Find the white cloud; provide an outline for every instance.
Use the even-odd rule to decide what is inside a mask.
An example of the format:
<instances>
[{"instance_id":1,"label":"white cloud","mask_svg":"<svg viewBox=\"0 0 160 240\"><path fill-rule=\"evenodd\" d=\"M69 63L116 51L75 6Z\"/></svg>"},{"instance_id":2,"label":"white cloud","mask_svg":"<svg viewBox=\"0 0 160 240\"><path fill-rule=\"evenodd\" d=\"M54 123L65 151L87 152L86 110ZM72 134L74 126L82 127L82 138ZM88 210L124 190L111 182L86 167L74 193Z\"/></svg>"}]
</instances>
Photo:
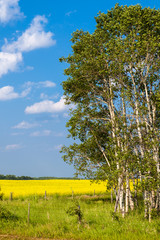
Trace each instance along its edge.
<instances>
[{"instance_id":1,"label":"white cloud","mask_svg":"<svg viewBox=\"0 0 160 240\"><path fill-rule=\"evenodd\" d=\"M49 88L55 87L57 85L53 82L49 81L45 81L43 82L39 82L39 83L42 87Z\"/></svg>"},{"instance_id":2,"label":"white cloud","mask_svg":"<svg viewBox=\"0 0 160 240\"><path fill-rule=\"evenodd\" d=\"M11 150L17 150L22 148L23 147L19 144L13 144L11 145L7 145L5 148L6 151Z\"/></svg>"},{"instance_id":3,"label":"white cloud","mask_svg":"<svg viewBox=\"0 0 160 240\"><path fill-rule=\"evenodd\" d=\"M65 14L65 15L69 17L70 15L76 13L78 11L76 10L72 10L74 11L70 11Z\"/></svg>"},{"instance_id":4,"label":"white cloud","mask_svg":"<svg viewBox=\"0 0 160 240\"><path fill-rule=\"evenodd\" d=\"M22 86L25 88L34 88L32 87L39 88L51 88L56 86L56 85L55 83L51 81L47 81L37 82L38 83L29 81L27 82ZM41 93L40 98L43 99L47 99L51 97L47 97L49 96L43 93ZM54 97L55 99L55 96Z\"/></svg>"},{"instance_id":5,"label":"white cloud","mask_svg":"<svg viewBox=\"0 0 160 240\"><path fill-rule=\"evenodd\" d=\"M23 17L24 16L23 13L20 12L20 8L18 4L19 0L0 0L0 22L5 23L10 22L8 21Z\"/></svg>"},{"instance_id":6,"label":"white cloud","mask_svg":"<svg viewBox=\"0 0 160 240\"><path fill-rule=\"evenodd\" d=\"M32 87L36 84L34 82L28 81L29 82L25 82L23 86L25 88Z\"/></svg>"},{"instance_id":7,"label":"white cloud","mask_svg":"<svg viewBox=\"0 0 160 240\"><path fill-rule=\"evenodd\" d=\"M24 133L22 132L15 132L10 134L13 136L24 135Z\"/></svg>"},{"instance_id":8,"label":"white cloud","mask_svg":"<svg viewBox=\"0 0 160 240\"><path fill-rule=\"evenodd\" d=\"M65 111L68 107L69 106L65 105L65 101L64 97L61 97L60 101L55 103L55 102L48 100L46 100L39 102L27 107L25 110L25 113L30 114L48 113L52 113Z\"/></svg>"},{"instance_id":9,"label":"white cloud","mask_svg":"<svg viewBox=\"0 0 160 240\"><path fill-rule=\"evenodd\" d=\"M49 47L56 44L56 40L53 40L53 33L49 31L50 32L45 32L44 29L46 22L47 24L47 19L43 16L36 16L31 23L30 27L16 40L10 43L5 38L5 44L2 46L0 54L0 77L5 74L6 74L10 71L14 72L15 71L16 71L19 65L23 60L22 53L25 52L31 51L35 49ZM18 0L0 0L0 11L1 11L2 5L9 4L13 3L13 5L14 5L18 4ZM40 83L43 84L45 88L46 87L52 87L56 85L52 82L48 81ZM28 65L27 70L33 70L33 67L29 66ZM0 18L1 16L1 12L0 13Z\"/></svg>"},{"instance_id":10,"label":"white cloud","mask_svg":"<svg viewBox=\"0 0 160 240\"><path fill-rule=\"evenodd\" d=\"M49 98L47 94L43 93L40 94L40 99L48 99Z\"/></svg>"},{"instance_id":11,"label":"white cloud","mask_svg":"<svg viewBox=\"0 0 160 240\"><path fill-rule=\"evenodd\" d=\"M34 70L34 67L32 66L28 66L27 65L26 70L30 71Z\"/></svg>"},{"instance_id":12,"label":"white cloud","mask_svg":"<svg viewBox=\"0 0 160 240\"><path fill-rule=\"evenodd\" d=\"M28 129L39 126L39 124L35 123L30 123L23 121L21 122L12 128L17 129Z\"/></svg>"},{"instance_id":13,"label":"white cloud","mask_svg":"<svg viewBox=\"0 0 160 240\"><path fill-rule=\"evenodd\" d=\"M61 150L61 149L63 145L61 144L57 145L55 145L54 148L54 150Z\"/></svg>"},{"instance_id":14,"label":"white cloud","mask_svg":"<svg viewBox=\"0 0 160 240\"><path fill-rule=\"evenodd\" d=\"M1 88L0 89L0 101L4 101L18 98L24 97L28 95L29 91L29 89L27 89L20 94L15 92L14 89L14 87L10 86L6 86Z\"/></svg>"},{"instance_id":15,"label":"white cloud","mask_svg":"<svg viewBox=\"0 0 160 240\"><path fill-rule=\"evenodd\" d=\"M41 93L40 95L40 99L55 99L59 98L59 94L49 96L46 94L45 93Z\"/></svg>"},{"instance_id":16,"label":"white cloud","mask_svg":"<svg viewBox=\"0 0 160 240\"><path fill-rule=\"evenodd\" d=\"M41 131L36 131L30 134L30 136L36 137L43 136L50 136L51 135L51 131L49 130L45 130Z\"/></svg>"},{"instance_id":17,"label":"white cloud","mask_svg":"<svg viewBox=\"0 0 160 240\"><path fill-rule=\"evenodd\" d=\"M25 97L30 93L31 89L32 88L28 88L26 89L21 93L21 97Z\"/></svg>"},{"instance_id":18,"label":"white cloud","mask_svg":"<svg viewBox=\"0 0 160 240\"><path fill-rule=\"evenodd\" d=\"M14 53L0 52L0 77L5 74L6 74L10 71L14 71L16 70L19 63L23 60L22 58L22 54L20 53Z\"/></svg>"},{"instance_id":19,"label":"white cloud","mask_svg":"<svg viewBox=\"0 0 160 240\"><path fill-rule=\"evenodd\" d=\"M37 15L33 20L29 28L19 37L17 41L13 41L13 42L9 44L7 40L6 41L5 45L2 48L3 52L26 52L31 51L35 49L47 47L51 46L56 44L56 40L53 40L52 37L53 37L53 33L51 32L45 32L44 29L44 25L48 22L44 15L43 16Z\"/></svg>"},{"instance_id":20,"label":"white cloud","mask_svg":"<svg viewBox=\"0 0 160 240\"><path fill-rule=\"evenodd\" d=\"M19 97L19 94L15 92L14 93L14 88L10 86L4 86L6 87L2 87L0 90L0 100L2 100L2 101L14 99Z\"/></svg>"},{"instance_id":21,"label":"white cloud","mask_svg":"<svg viewBox=\"0 0 160 240\"><path fill-rule=\"evenodd\" d=\"M57 114L52 114L51 117L54 118L58 118L60 116Z\"/></svg>"},{"instance_id":22,"label":"white cloud","mask_svg":"<svg viewBox=\"0 0 160 240\"><path fill-rule=\"evenodd\" d=\"M64 132L58 132L56 133L55 131L54 136L57 137L64 137L65 136Z\"/></svg>"}]
</instances>

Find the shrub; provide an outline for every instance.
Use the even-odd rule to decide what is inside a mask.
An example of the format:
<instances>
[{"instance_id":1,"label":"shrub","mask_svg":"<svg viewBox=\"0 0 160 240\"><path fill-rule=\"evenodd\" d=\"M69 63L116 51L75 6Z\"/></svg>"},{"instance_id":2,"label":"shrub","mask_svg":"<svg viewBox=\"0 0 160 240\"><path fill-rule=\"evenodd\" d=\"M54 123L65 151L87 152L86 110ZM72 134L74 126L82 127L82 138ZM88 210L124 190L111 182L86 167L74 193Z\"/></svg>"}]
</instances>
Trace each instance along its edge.
<instances>
[{"instance_id":1,"label":"shrub","mask_svg":"<svg viewBox=\"0 0 160 240\"><path fill-rule=\"evenodd\" d=\"M81 223L83 215L81 210L80 207L79 202L75 200L73 200L73 202L71 206L70 206L66 212L68 214L71 216L77 216L78 218L79 223Z\"/></svg>"},{"instance_id":2,"label":"shrub","mask_svg":"<svg viewBox=\"0 0 160 240\"><path fill-rule=\"evenodd\" d=\"M0 199L2 202L4 194L2 193L0 193Z\"/></svg>"},{"instance_id":3,"label":"shrub","mask_svg":"<svg viewBox=\"0 0 160 240\"><path fill-rule=\"evenodd\" d=\"M14 214L12 213L8 210L2 206L0 204L0 219L11 220L18 220L18 217Z\"/></svg>"}]
</instances>

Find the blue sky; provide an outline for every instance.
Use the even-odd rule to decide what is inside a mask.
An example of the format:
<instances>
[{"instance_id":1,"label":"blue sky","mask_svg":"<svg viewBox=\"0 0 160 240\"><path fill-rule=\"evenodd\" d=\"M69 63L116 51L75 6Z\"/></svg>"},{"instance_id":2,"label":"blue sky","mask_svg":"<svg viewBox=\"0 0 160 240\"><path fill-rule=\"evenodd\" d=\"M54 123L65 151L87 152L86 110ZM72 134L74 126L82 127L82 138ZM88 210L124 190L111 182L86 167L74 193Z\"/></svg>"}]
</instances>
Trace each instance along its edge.
<instances>
[{"instance_id":1,"label":"blue sky","mask_svg":"<svg viewBox=\"0 0 160 240\"><path fill-rule=\"evenodd\" d=\"M14 174L19 176L24 175L35 177L44 176L67 177L72 177L74 172L73 167L64 163L59 152L62 145L68 145L73 141L67 138L67 130L65 126L68 116L68 108L63 97L63 90L60 83L67 78L62 74L67 65L59 62L59 57L66 56L71 52L71 35L76 29L81 29L93 32L95 28L95 22L94 18L100 10L105 13L115 5L117 1L100 0L98 1L79 1L29 0L0 0L0 27L1 31L0 46L1 47L0 54L0 113L0 157L1 161L0 174ZM134 1L119 1L119 5L134 5L138 3L145 7L160 8L160 4L159 0L146 1Z\"/></svg>"}]
</instances>

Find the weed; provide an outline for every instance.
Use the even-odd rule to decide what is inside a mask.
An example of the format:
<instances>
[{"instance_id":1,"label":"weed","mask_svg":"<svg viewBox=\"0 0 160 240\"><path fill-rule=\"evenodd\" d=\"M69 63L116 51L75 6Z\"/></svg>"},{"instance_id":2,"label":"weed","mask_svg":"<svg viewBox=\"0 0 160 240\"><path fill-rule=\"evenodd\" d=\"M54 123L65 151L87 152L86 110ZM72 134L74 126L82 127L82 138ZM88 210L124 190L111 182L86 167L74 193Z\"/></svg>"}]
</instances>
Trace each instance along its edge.
<instances>
[{"instance_id":1,"label":"weed","mask_svg":"<svg viewBox=\"0 0 160 240\"><path fill-rule=\"evenodd\" d=\"M83 214L82 213L79 203L77 200L73 200L73 202L71 206L70 206L66 212L68 214L71 216L75 216L75 214L78 218L79 223L81 223Z\"/></svg>"},{"instance_id":2,"label":"weed","mask_svg":"<svg viewBox=\"0 0 160 240\"><path fill-rule=\"evenodd\" d=\"M2 202L4 194L2 193L0 193L0 199Z\"/></svg>"},{"instance_id":3,"label":"weed","mask_svg":"<svg viewBox=\"0 0 160 240\"><path fill-rule=\"evenodd\" d=\"M11 220L18 220L18 217L14 214L12 213L4 207L0 205L0 219Z\"/></svg>"},{"instance_id":4,"label":"weed","mask_svg":"<svg viewBox=\"0 0 160 240\"><path fill-rule=\"evenodd\" d=\"M110 212L111 214L112 220L114 220L119 221L119 217L116 212L112 211Z\"/></svg>"}]
</instances>

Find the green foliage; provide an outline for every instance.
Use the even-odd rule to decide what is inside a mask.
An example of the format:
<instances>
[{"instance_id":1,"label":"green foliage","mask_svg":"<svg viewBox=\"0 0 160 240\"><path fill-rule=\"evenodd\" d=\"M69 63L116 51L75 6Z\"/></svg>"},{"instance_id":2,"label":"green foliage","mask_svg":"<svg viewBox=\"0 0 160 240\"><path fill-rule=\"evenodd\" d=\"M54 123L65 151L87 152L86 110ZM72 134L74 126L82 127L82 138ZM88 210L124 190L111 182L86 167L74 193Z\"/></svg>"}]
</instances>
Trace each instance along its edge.
<instances>
[{"instance_id":1,"label":"green foliage","mask_svg":"<svg viewBox=\"0 0 160 240\"><path fill-rule=\"evenodd\" d=\"M0 193L0 201L4 200L3 199L4 194L2 193Z\"/></svg>"},{"instance_id":2,"label":"green foliage","mask_svg":"<svg viewBox=\"0 0 160 240\"><path fill-rule=\"evenodd\" d=\"M113 220L119 221L119 216L117 215L118 214L113 211L111 211L111 216Z\"/></svg>"},{"instance_id":3,"label":"green foliage","mask_svg":"<svg viewBox=\"0 0 160 240\"><path fill-rule=\"evenodd\" d=\"M18 220L18 217L14 214L1 205L0 206L0 220L4 220L2 219L9 220Z\"/></svg>"},{"instance_id":4,"label":"green foliage","mask_svg":"<svg viewBox=\"0 0 160 240\"><path fill-rule=\"evenodd\" d=\"M4 200L3 199L4 193L1 192L1 186L0 189L0 201Z\"/></svg>"},{"instance_id":5,"label":"green foliage","mask_svg":"<svg viewBox=\"0 0 160 240\"><path fill-rule=\"evenodd\" d=\"M83 216L80 206L79 202L77 200L73 200L72 204L66 211L67 214L71 216L77 216L78 217L78 221L81 222Z\"/></svg>"}]
</instances>

